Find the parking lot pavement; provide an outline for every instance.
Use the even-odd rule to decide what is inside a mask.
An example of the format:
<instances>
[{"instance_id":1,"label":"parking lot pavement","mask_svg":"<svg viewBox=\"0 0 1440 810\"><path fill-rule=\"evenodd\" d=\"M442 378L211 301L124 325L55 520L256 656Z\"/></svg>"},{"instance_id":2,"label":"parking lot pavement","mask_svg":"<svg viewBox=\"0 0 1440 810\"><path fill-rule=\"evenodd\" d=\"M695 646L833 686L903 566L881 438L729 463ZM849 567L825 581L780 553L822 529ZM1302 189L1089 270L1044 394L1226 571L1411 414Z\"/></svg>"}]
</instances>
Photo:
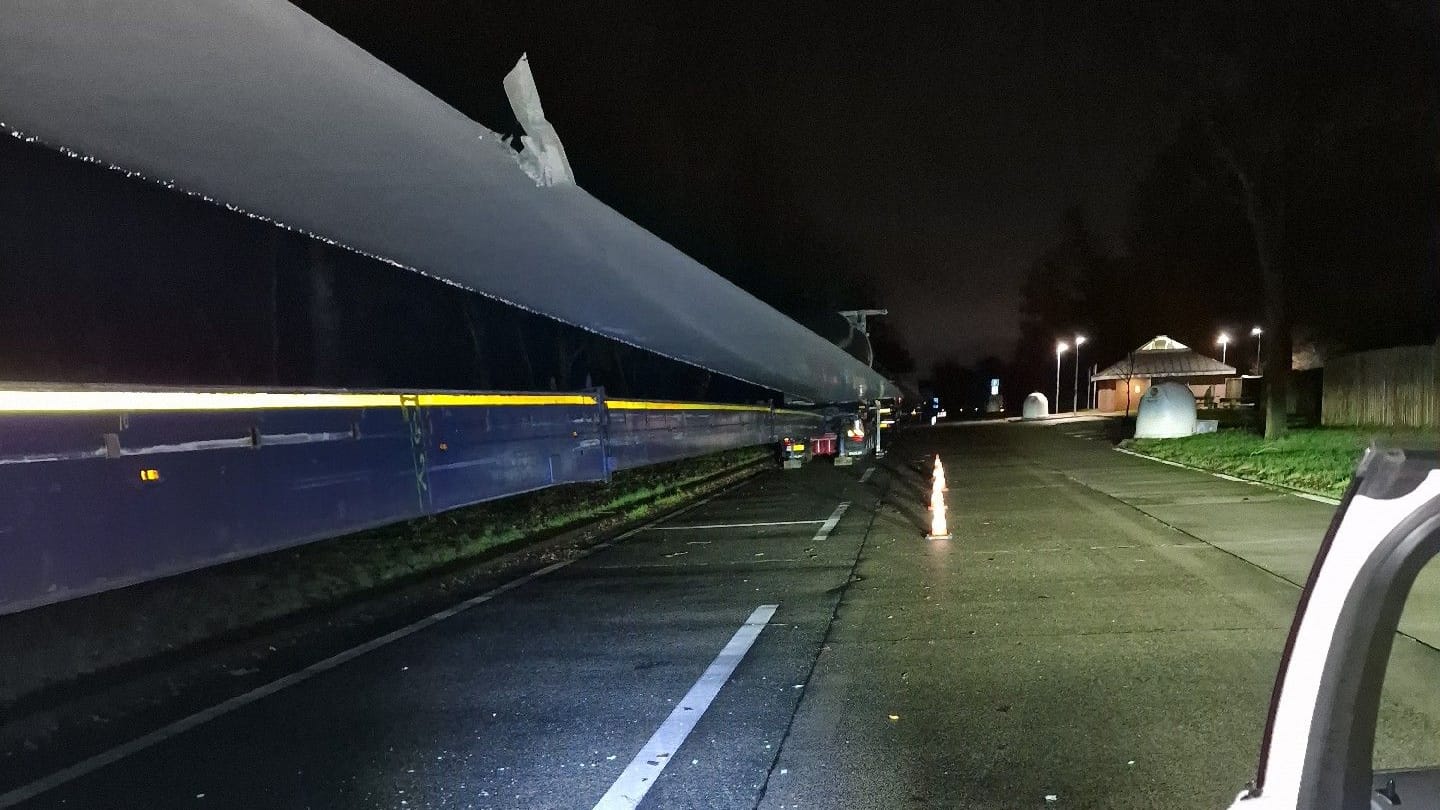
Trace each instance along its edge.
<instances>
[{"instance_id":1,"label":"parking lot pavement","mask_svg":"<svg viewBox=\"0 0 1440 810\"><path fill-rule=\"evenodd\" d=\"M1117 454L1092 425L1003 426L969 430L913 430L898 438L882 467L778 469L562 567L508 586L490 598L349 661L67 778L26 807L273 807L640 808L1224 807L1252 775L1275 669L1304 574L1333 508L1279 493ZM1417 638L1397 646L1385 695L1377 762L1412 765L1440 762L1440 717L1430 699L1440 676L1440 652ZM925 540L929 465L937 453L946 463L953 540ZM1428 604L1408 617L1418 629L1440 625Z\"/></svg>"},{"instance_id":2,"label":"parking lot pavement","mask_svg":"<svg viewBox=\"0 0 1440 810\"><path fill-rule=\"evenodd\" d=\"M937 452L947 465L953 541L923 541L923 514L905 501L906 483L893 485L856 570L859 580L845 596L763 801L762 807L1209 807L1224 806L1250 777L1279 651L1298 592L1293 586L1215 546L1186 535L1070 475L1068 461L1091 451L1072 437L1012 425L987 429L913 431L891 456L898 465L921 462ZM1089 464L1140 464L1097 444Z\"/></svg>"},{"instance_id":3,"label":"parking lot pavement","mask_svg":"<svg viewBox=\"0 0 1440 810\"><path fill-rule=\"evenodd\" d=\"M335 665L205 712L203 720L169 727L50 781L22 806L85 808L592 808L629 775L629 792L649 807L752 807L758 799L874 512L879 489L858 480L866 469L815 465L801 471L764 473L738 488L541 576L527 576L475 604ZM9 806L27 794L21 785L17 794L0 787L0 806Z\"/></svg>"}]
</instances>

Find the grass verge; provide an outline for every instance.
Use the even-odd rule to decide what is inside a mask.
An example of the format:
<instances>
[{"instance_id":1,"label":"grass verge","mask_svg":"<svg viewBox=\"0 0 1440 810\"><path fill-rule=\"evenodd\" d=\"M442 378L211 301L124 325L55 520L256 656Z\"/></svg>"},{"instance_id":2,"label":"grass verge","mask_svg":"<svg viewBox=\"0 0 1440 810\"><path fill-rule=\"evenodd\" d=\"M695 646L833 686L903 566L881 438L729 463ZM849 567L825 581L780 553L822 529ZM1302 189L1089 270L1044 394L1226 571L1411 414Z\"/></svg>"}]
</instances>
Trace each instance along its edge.
<instances>
[{"instance_id":1,"label":"grass verge","mask_svg":"<svg viewBox=\"0 0 1440 810\"><path fill-rule=\"evenodd\" d=\"M733 481L770 456L768 449L750 448L617 473L609 483L557 487L335 538L0 618L0 649L12 663L0 670L0 722L17 701L58 688L66 689L160 657L186 654L186 650L252 635L255 628L292 620L458 570L581 526L601 531L654 515Z\"/></svg>"},{"instance_id":2,"label":"grass verge","mask_svg":"<svg viewBox=\"0 0 1440 810\"><path fill-rule=\"evenodd\" d=\"M1346 428L1294 429L1278 440L1266 441L1259 435L1241 430L1229 430L1174 439L1130 439L1120 443L1122 447L1139 453L1204 469L1329 497L1341 497L1364 450L1373 440L1389 446L1435 446L1440 440L1440 433L1429 431Z\"/></svg>"}]
</instances>

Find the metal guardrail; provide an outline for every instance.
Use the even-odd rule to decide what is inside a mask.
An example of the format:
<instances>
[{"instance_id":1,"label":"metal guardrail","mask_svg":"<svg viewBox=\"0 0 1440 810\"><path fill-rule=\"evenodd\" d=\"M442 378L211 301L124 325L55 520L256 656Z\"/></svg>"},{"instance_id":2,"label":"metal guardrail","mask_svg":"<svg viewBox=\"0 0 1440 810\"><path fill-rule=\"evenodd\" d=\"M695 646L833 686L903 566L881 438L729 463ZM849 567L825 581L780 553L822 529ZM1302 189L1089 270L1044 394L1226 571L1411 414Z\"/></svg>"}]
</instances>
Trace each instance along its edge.
<instances>
[{"instance_id":1,"label":"metal guardrail","mask_svg":"<svg viewBox=\"0 0 1440 810\"><path fill-rule=\"evenodd\" d=\"M561 484L607 480L611 472L776 441L783 436L808 437L821 426L819 414L755 406L607 399L600 393L537 394L441 392L66 390L31 388L0 393L0 615L390 523Z\"/></svg>"}]
</instances>

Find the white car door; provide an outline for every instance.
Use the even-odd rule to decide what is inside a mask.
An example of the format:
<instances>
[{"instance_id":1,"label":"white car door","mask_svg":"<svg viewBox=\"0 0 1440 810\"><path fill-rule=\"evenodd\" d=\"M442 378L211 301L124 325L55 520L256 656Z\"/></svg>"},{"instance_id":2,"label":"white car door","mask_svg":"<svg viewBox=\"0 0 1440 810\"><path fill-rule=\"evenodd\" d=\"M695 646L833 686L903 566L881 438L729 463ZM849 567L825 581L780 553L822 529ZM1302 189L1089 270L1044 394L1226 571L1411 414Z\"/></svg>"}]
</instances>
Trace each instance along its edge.
<instances>
[{"instance_id":1,"label":"white car door","mask_svg":"<svg viewBox=\"0 0 1440 810\"><path fill-rule=\"evenodd\" d=\"M1440 769L1375 771L1372 763L1381 693L1402 609L1419 570L1440 551L1440 457L1433 451L1371 450L1366 454L1320 548L1300 600L1278 672L1254 783L1233 802L1230 810L1339 810L1343 808L1440 808Z\"/></svg>"}]
</instances>

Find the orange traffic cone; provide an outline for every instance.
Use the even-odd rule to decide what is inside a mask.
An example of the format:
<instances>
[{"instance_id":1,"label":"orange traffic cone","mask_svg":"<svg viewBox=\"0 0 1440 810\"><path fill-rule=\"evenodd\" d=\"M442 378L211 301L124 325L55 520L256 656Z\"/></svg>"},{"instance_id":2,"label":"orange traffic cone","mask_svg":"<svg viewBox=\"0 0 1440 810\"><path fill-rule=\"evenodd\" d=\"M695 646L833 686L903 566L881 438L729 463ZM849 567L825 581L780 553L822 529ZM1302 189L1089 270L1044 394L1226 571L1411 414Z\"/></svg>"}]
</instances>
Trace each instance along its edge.
<instances>
[{"instance_id":1,"label":"orange traffic cone","mask_svg":"<svg viewBox=\"0 0 1440 810\"><path fill-rule=\"evenodd\" d=\"M930 502L931 520L931 527L927 538L934 540L951 538L946 513L946 505L944 499L945 482L943 468L937 455Z\"/></svg>"}]
</instances>

